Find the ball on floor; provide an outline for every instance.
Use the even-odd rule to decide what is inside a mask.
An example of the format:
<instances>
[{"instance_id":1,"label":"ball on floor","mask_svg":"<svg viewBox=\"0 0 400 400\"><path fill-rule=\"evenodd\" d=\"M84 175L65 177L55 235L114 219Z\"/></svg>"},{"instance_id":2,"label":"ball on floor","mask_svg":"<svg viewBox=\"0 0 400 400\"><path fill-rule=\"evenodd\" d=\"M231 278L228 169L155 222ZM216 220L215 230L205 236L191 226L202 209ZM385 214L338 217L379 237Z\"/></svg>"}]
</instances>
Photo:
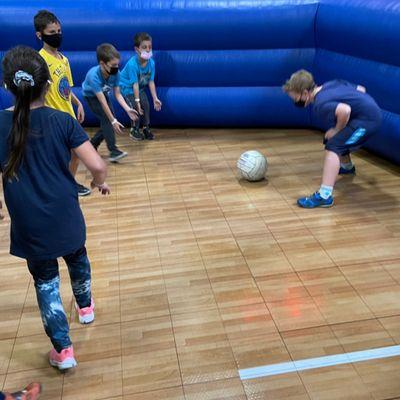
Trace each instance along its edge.
<instances>
[{"instance_id":1,"label":"ball on floor","mask_svg":"<svg viewBox=\"0 0 400 400\"><path fill-rule=\"evenodd\" d=\"M249 181L258 181L264 179L267 169L267 160L265 156L261 153L255 150L243 152L237 162L237 166L240 176Z\"/></svg>"}]
</instances>

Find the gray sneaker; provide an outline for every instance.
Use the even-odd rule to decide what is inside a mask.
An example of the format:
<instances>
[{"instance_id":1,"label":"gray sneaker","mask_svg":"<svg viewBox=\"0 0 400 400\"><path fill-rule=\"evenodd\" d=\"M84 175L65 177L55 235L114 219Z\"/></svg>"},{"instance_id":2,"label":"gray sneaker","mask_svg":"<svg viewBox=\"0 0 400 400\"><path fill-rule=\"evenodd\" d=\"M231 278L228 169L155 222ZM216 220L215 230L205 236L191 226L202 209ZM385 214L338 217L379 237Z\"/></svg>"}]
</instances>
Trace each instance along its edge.
<instances>
[{"instance_id":1,"label":"gray sneaker","mask_svg":"<svg viewBox=\"0 0 400 400\"><path fill-rule=\"evenodd\" d=\"M121 151L117 149L111 152L110 153L108 160L111 162L117 162L121 159L127 156L128 154L127 152Z\"/></svg>"},{"instance_id":2,"label":"gray sneaker","mask_svg":"<svg viewBox=\"0 0 400 400\"><path fill-rule=\"evenodd\" d=\"M130 130L130 134L129 134L131 138L132 139L136 141L140 141L144 140L144 135L140 132L138 128L131 128Z\"/></svg>"}]
</instances>

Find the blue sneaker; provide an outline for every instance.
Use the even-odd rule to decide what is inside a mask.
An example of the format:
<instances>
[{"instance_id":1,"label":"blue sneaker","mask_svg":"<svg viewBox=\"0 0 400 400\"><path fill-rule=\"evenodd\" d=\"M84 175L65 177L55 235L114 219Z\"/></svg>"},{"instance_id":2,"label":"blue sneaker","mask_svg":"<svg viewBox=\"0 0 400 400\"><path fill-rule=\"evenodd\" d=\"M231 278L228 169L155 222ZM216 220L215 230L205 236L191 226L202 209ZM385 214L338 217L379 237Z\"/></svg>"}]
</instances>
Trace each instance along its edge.
<instances>
[{"instance_id":1,"label":"blue sneaker","mask_svg":"<svg viewBox=\"0 0 400 400\"><path fill-rule=\"evenodd\" d=\"M309 197L305 197L297 199L297 204L301 207L305 208L309 208L324 207L325 208L333 206L334 200L332 194L328 199L324 199L320 196L319 192L315 192L314 194Z\"/></svg>"},{"instance_id":2,"label":"blue sneaker","mask_svg":"<svg viewBox=\"0 0 400 400\"><path fill-rule=\"evenodd\" d=\"M355 166L354 166L350 169L346 169L342 167L340 167L339 171L339 175L355 174L356 172Z\"/></svg>"}]
</instances>

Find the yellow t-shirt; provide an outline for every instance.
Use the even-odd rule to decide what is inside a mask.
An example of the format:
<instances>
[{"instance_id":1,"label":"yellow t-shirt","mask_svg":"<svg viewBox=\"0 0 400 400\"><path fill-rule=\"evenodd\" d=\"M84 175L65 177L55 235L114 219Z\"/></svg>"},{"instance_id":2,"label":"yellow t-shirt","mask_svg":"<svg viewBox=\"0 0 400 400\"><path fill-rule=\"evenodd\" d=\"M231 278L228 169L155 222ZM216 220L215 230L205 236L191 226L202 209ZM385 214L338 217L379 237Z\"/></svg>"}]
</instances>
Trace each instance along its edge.
<instances>
[{"instance_id":1,"label":"yellow t-shirt","mask_svg":"<svg viewBox=\"0 0 400 400\"><path fill-rule=\"evenodd\" d=\"M39 52L46 62L48 66L50 73L52 83L46 95L45 101L45 105L52 108L69 113L69 114L75 118L75 114L72 106L71 97L71 88L73 85L72 75L68 59L60 53L62 59L57 58L52 55L42 48Z\"/></svg>"}]
</instances>

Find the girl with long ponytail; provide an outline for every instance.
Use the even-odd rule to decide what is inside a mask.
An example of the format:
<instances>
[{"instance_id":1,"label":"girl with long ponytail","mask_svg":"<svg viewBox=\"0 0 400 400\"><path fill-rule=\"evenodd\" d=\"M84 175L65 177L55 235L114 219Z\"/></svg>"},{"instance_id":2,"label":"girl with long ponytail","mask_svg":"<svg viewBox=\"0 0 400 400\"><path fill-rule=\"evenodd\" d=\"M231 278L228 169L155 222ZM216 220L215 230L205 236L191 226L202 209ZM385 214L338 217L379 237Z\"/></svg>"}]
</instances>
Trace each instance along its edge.
<instances>
[{"instance_id":1,"label":"girl with long ponytail","mask_svg":"<svg viewBox=\"0 0 400 400\"><path fill-rule=\"evenodd\" d=\"M77 366L69 333L69 326L59 293L60 282L57 258L63 257L68 267L80 323L86 324L94 321L94 304L91 294L91 279L90 266L85 247L86 233L85 222L80 208L74 179L69 170L71 151L84 163L93 176L92 188L97 187L102 194L107 194L111 191L106 183L106 165L90 143L86 134L77 121L68 114L44 106L44 97L51 82L47 65L39 53L29 47L19 46L7 52L2 61L4 85L15 97L15 107L0 112L0 172L3 178L4 197L11 221L10 253L27 261L28 268L34 280L38 303L45 330L54 347L50 352L50 364L62 370Z\"/></svg>"}]
</instances>

